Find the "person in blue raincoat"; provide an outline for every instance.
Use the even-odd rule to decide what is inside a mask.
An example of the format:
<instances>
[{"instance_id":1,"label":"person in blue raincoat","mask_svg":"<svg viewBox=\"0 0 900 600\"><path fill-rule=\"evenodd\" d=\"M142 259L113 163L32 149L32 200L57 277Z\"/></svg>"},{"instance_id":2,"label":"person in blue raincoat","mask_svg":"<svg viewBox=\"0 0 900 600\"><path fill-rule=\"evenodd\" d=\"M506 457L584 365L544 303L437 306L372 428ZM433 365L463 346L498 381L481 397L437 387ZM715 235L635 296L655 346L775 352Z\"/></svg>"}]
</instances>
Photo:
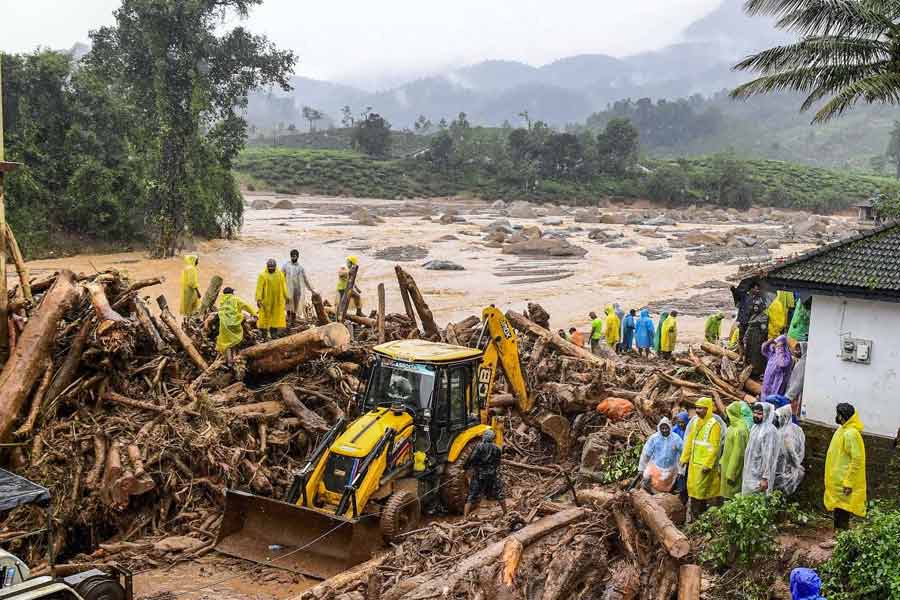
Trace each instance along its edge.
<instances>
[{"instance_id":1,"label":"person in blue raincoat","mask_svg":"<svg viewBox=\"0 0 900 600\"><path fill-rule=\"evenodd\" d=\"M822 582L815 570L807 568L796 568L792 570L790 577L790 590L792 600L826 600L821 594Z\"/></svg>"},{"instance_id":2,"label":"person in blue raincoat","mask_svg":"<svg viewBox=\"0 0 900 600\"><path fill-rule=\"evenodd\" d=\"M636 311L632 308L624 318L622 328L623 333L622 344L622 352L632 352L636 328Z\"/></svg>"},{"instance_id":3,"label":"person in blue raincoat","mask_svg":"<svg viewBox=\"0 0 900 600\"><path fill-rule=\"evenodd\" d=\"M651 347L653 347L655 334L655 329L653 321L649 314L648 308L642 308L640 315L636 322L635 329L635 340L639 355L643 355L649 357Z\"/></svg>"},{"instance_id":4,"label":"person in blue raincoat","mask_svg":"<svg viewBox=\"0 0 900 600\"><path fill-rule=\"evenodd\" d=\"M648 438L643 448L639 463L639 470L642 475L642 485L647 491L670 492L677 478L679 469L679 459L683 446L683 441L681 437L673 433L669 419L664 417L660 421L657 428L657 432Z\"/></svg>"},{"instance_id":5,"label":"person in blue raincoat","mask_svg":"<svg viewBox=\"0 0 900 600\"><path fill-rule=\"evenodd\" d=\"M673 432L678 435L683 439L684 439L687 426L690 420L690 414L686 411L682 411L675 416L675 425L673 428Z\"/></svg>"}]
</instances>

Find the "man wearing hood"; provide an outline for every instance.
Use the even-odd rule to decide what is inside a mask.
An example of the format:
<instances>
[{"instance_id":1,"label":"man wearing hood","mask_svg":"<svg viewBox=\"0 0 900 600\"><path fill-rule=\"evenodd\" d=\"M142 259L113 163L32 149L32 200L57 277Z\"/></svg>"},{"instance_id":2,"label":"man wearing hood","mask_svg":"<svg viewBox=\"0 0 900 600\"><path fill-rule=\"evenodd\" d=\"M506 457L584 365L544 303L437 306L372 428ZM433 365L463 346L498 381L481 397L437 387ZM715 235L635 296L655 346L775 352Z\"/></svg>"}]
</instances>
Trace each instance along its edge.
<instances>
[{"instance_id":1,"label":"man wearing hood","mask_svg":"<svg viewBox=\"0 0 900 600\"><path fill-rule=\"evenodd\" d=\"M506 506L499 471L501 463L502 450L495 442L496 435L493 429L486 429L481 441L463 465L466 471L474 469L474 473L470 480L469 489L469 495L464 510L464 516L468 516L471 511L478 506L481 497L486 496L499 502L502 512L506 514Z\"/></svg>"},{"instance_id":2,"label":"man wearing hood","mask_svg":"<svg viewBox=\"0 0 900 600\"><path fill-rule=\"evenodd\" d=\"M690 513L693 518L698 517L708 506L709 501L717 497L720 489L719 470L718 466L722 441L726 433L720 423L713 415L713 402L711 398L705 397L696 402L695 408L697 415L689 424L680 460L681 464L686 465L688 470L687 479L687 494L690 499Z\"/></svg>"},{"instance_id":3,"label":"man wearing hood","mask_svg":"<svg viewBox=\"0 0 900 600\"><path fill-rule=\"evenodd\" d=\"M752 405L753 423L745 452L741 494L749 494L764 493L769 496L774 490L774 480L779 451L779 438L774 422L774 407L767 403L757 402Z\"/></svg>"},{"instance_id":4,"label":"man wearing hood","mask_svg":"<svg viewBox=\"0 0 900 600\"><path fill-rule=\"evenodd\" d=\"M816 571L808 568L796 568L792 570L790 577L790 591L792 596L791 600L825 600L821 595L822 582Z\"/></svg>"},{"instance_id":5,"label":"man wearing hood","mask_svg":"<svg viewBox=\"0 0 900 600\"><path fill-rule=\"evenodd\" d=\"M621 328L621 322L612 305L607 305L605 312L606 316L605 323L605 338L608 346L616 351L620 338Z\"/></svg>"},{"instance_id":6,"label":"man wearing hood","mask_svg":"<svg viewBox=\"0 0 900 600\"><path fill-rule=\"evenodd\" d=\"M225 287L219 302L218 314L219 320L219 328L216 345L216 350L224 355L227 363L231 365L233 356L233 349L242 343L244 336L243 324L245 312L253 316L257 316L257 310L235 295L232 287Z\"/></svg>"},{"instance_id":7,"label":"man wearing hood","mask_svg":"<svg viewBox=\"0 0 900 600\"><path fill-rule=\"evenodd\" d=\"M180 311L183 317L187 317L196 313L200 306L201 295L199 289L199 277L198 266L199 258L195 255L187 255L183 257L184 265L182 272L180 281L181 287L181 294Z\"/></svg>"},{"instance_id":8,"label":"man wearing hood","mask_svg":"<svg viewBox=\"0 0 900 600\"><path fill-rule=\"evenodd\" d=\"M259 313L257 327L264 331L267 337L271 338L272 334L286 326L286 302L289 298L284 272L278 269L276 261L272 258L267 260L266 268L258 275L255 297Z\"/></svg>"},{"instance_id":9,"label":"man wearing hood","mask_svg":"<svg viewBox=\"0 0 900 600\"><path fill-rule=\"evenodd\" d=\"M690 420L690 414L686 411L680 411L675 417L675 425L672 431L684 440L686 433L686 429L688 424Z\"/></svg>"},{"instance_id":10,"label":"man wearing hood","mask_svg":"<svg viewBox=\"0 0 900 600\"><path fill-rule=\"evenodd\" d=\"M725 315L720 311L708 317L705 323L705 330L704 334L707 342L715 344L718 344L721 336L721 325Z\"/></svg>"},{"instance_id":11,"label":"man wearing hood","mask_svg":"<svg viewBox=\"0 0 900 600\"><path fill-rule=\"evenodd\" d=\"M655 336L655 330L654 325L647 308L643 308L636 323L635 333L636 345L638 350L638 354L649 357L650 353L650 349L653 345L653 341Z\"/></svg>"},{"instance_id":12,"label":"man wearing hood","mask_svg":"<svg viewBox=\"0 0 900 600\"><path fill-rule=\"evenodd\" d=\"M805 475L805 470L802 464L805 456L805 435L803 431L793 420L792 407L788 404L779 408L775 412L780 444L774 484L776 489L783 492L787 496L794 495Z\"/></svg>"},{"instance_id":13,"label":"man wearing hood","mask_svg":"<svg viewBox=\"0 0 900 600\"><path fill-rule=\"evenodd\" d=\"M802 341L794 347L794 353L798 358L791 372L785 394L791 403L795 415L801 414L801 401L804 384L808 342Z\"/></svg>"},{"instance_id":14,"label":"man wearing hood","mask_svg":"<svg viewBox=\"0 0 900 600\"><path fill-rule=\"evenodd\" d=\"M826 509L833 512L835 530L848 529L851 513L861 517L866 516L866 458L864 442L862 437L863 425L854 407L848 403L839 403L836 408L836 421L839 426L832 437L826 457L824 504Z\"/></svg>"},{"instance_id":15,"label":"man wearing hood","mask_svg":"<svg viewBox=\"0 0 900 600\"><path fill-rule=\"evenodd\" d=\"M660 350L660 355L665 358L671 359L677 343L677 324L678 310L672 310L661 327Z\"/></svg>"},{"instance_id":16,"label":"man wearing hood","mask_svg":"<svg viewBox=\"0 0 900 600\"><path fill-rule=\"evenodd\" d=\"M634 345L634 336L636 328L636 311L632 308L624 318L622 328L623 335L621 348L624 353L631 353Z\"/></svg>"},{"instance_id":17,"label":"man wearing hood","mask_svg":"<svg viewBox=\"0 0 900 600\"><path fill-rule=\"evenodd\" d=\"M293 326L298 315L302 315L305 307L305 292L307 288L315 295L315 291L310 283L303 267L299 260L299 251L295 249L290 251L290 260L282 265L281 269L285 276L289 298L287 304L287 318L289 325Z\"/></svg>"},{"instance_id":18,"label":"man wearing hood","mask_svg":"<svg viewBox=\"0 0 900 600\"><path fill-rule=\"evenodd\" d=\"M729 426L725 436L724 445L721 459L720 496L728 499L732 498L741 492L745 450L749 440L749 431L743 416L740 402L732 402L726 410L729 421Z\"/></svg>"},{"instance_id":19,"label":"man wearing hood","mask_svg":"<svg viewBox=\"0 0 900 600\"><path fill-rule=\"evenodd\" d=\"M660 421L657 427L657 432L650 436L643 447L639 463L639 471L642 475L643 487L649 491L654 490L658 492L670 492L678 476L678 461L683 448L683 439L673 432L669 419L664 417Z\"/></svg>"}]
</instances>

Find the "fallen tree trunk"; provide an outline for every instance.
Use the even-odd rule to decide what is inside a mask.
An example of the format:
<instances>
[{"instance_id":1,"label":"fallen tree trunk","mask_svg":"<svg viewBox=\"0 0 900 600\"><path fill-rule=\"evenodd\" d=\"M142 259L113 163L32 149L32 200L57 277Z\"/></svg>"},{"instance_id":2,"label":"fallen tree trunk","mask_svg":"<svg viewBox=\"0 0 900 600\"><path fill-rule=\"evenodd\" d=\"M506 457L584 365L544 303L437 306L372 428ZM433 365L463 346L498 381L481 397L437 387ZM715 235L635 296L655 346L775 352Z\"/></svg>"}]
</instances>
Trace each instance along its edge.
<instances>
[{"instance_id":1,"label":"fallen tree trunk","mask_svg":"<svg viewBox=\"0 0 900 600\"><path fill-rule=\"evenodd\" d=\"M690 564L681 565L679 573L678 596L678 600L699 600L701 589L701 569L698 565Z\"/></svg>"},{"instance_id":2,"label":"fallen tree trunk","mask_svg":"<svg viewBox=\"0 0 900 600\"><path fill-rule=\"evenodd\" d=\"M209 366L202 356L196 348L190 338L186 335L169 309L165 296L161 295L157 298L157 303L160 309L160 316L163 321L175 336L179 343L186 352L193 362L201 371L205 371Z\"/></svg>"},{"instance_id":3,"label":"fallen tree trunk","mask_svg":"<svg viewBox=\"0 0 900 600\"><path fill-rule=\"evenodd\" d=\"M14 436L20 439L29 436L33 432L37 419L40 414L44 399L53 374L53 367L52 360L48 359L45 364L44 372L36 391L32 397L32 404L25 422L15 431Z\"/></svg>"},{"instance_id":4,"label":"fallen tree trunk","mask_svg":"<svg viewBox=\"0 0 900 600\"><path fill-rule=\"evenodd\" d=\"M700 345L702 350L710 354L721 357L726 357L731 360L735 361L740 359L740 355L737 353L711 343L705 342ZM743 385L744 389L752 394L757 395L761 394L761 383L749 378L744 381Z\"/></svg>"},{"instance_id":5,"label":"fallen tree trunk","mask_svg":"<svg viewBox=\"0 0 900 600\"><path fill-rule=\"evenodd\" d=\"M149 338L153 341L154 345L158 352L163 351L168 347L154 324L148 308L144 302L138 297L134 297L132 301L135 313L139 322Z\"/></svg>"},{"instance_id":6,"label":"fallen tree trunk","mask_svg":"<svg viewBox=\"0 0 900 600\"><path fill-rule=\"evenodd\" d=\"M211 311L214 307L222 287L223 281L221 277L215 274L210 280L201 301L199 312L200 316L205 315Z\"/></svg>"},{"instance_id":7,"label":"fallen tree trunk","mask_svg":"<svg viewBox=\"0 0 900 600\"><path fill-rule=\"evenodd\" d=\"M7 247L15 265L20 281L23 297L27 301L33 301L32 290L30 284L28 270L24 258L11 227L6 222L5 226Z\"/></svg>"},{"instance_id":8,"label":"fallen tree trunk","mask_svg":"<svg viewBox=\"0 0 900 600\"><path fill-rule=\"evenodd\" d=\"M377 288L378 302L377 325L377 339L379 344L386 342L385 333L385 321L386 301L385 288L384 283L379 283Z\"/></svg>"},{"instance_id":9,"label":"fallen tree trunk","mask_svg":"<svg viewBox=\"0 0 900 600\"><path fill-rule=\"evenodd\" d=\"M395 266L395 270L397 274L398 280L402 280L401 286L405 287L420 319L426 337L433 339L440 339L440 331L434 319L433 314L418 287L413 277L399 266Z\"/></svg>"},{"instance_id":10,"label":"fallen tree trunk","mask_svg":"<svg viewBox=\"0 0 900 600\"><path fill-rule=\"evenodd\" d=\"M74 381L82 355L86 346L92 323L91 318L85 318L78 332L73 339L65 358L46 393L46 403L52 402Z\"/></svg>"},{"instance_id":11,"label":"fallen tree trunk","mask_svg":"<svg viewBox=\"0 0 900 600\"><path fill-rule=\"evenodd\" d=\"M644 523L648 526L669 554L676 559L682 559L690 553L691 547L688 538L674 524L661 506L654 502L653 497L643 490L638 489L630 491L630 497L632 504Z\"/></svg>"},{"instance_id":12,"label":"fallen tree trunk","mask_svg":"<svg viewBox=\"0 0 900 600\"><path fill-rule=\"evenodd\" d=\"M59 322L65 312L77 296L73 272L65 270L59 274L53 286L44 297L39 307L25 327L13 354L9 357L0 376L0 442L5 442L28 394L43 374L42 370L50 354Z\"/></svg>"},{"instance_id":13,"label":"fallen tree trunk","mask_svg":"<svg viewBox=\"0 0 900 600\"><path fill-rule=\"evenodd\" d=\"M354 292L356 279L358 271L358 265L354 265L350 268L346 291L341 297L336 312L336 321L341 322L346 314L350 299Z\"/></svg>"},{"instance_id":14,"label":"fallen tree trunk","mask_svg":"<svg viewBox=\"0 0 900 600\"><path fill-rule=\"evenodd\" d=\"M100 324L100 328L104 329L110 325L103 326L108 322L127 322L128 320L113 309L110 304L102 284L97 282L92 282L85 285L90 294L91 301Z\"/></svg>"},{"instance_id":15,"label":"fallen tree trunk","mask_svg":"<svg viewBox=\"0 0 900 600\"><path fill-rule=\"evenodd\" d=\"M274 374L290 370L306 360L328 353L338 353L346 349L350 342L350 333L346 326L340 323L332 323L286 337L250 347L240 352L239 357L247 362L249 372L256 374Z\"/></svg>"},{"instance_id":16,"label":"fallen tree trunk","mask_svg":"<svg viewBox=\"0 0 900 600\"><path fill-rule=\"evenodd\" d=\"M418 327L414 310L410 298L406 280L402 277L401 273L403 272L399 265L394 267L397 278L402 300L407 317L409 318L414 328Z\"/></svg>"},{"instance_id":17,"label":"fallen tree trunk","mask_svg":"<svg viewBox=\"0 0 900 600\"><path fill-rule=\"evenodd\" d=\"M374 573L385 561L392 554L384 553L341 573L323 581L302 593L297 600L316 600L320 598L333 596L336 591L357 586L367 580L370 574Z\"/></svg>"},{"instance_id":18,"label":"fallen tree trunk","mask_svg":"<svg viewBox=\"0 0 900 600\"><path fill-rule=\"evenodd\" d=\"M277 386L284 404L290 412L300 419L300 424L302 428L313 435L325 433L330 429L327 423L323 418L306 407L299 399L290 386L286 384Z\"/></svg>"},{"instance_id":19,"label":"fallen tree trunk","mask_svg":"<svg viewBox=\"0 0 900 600\"><path fill-rule=\"evenodd\" d=\"M280 401L263 401L262 402L250 403L223 409L223 413L248 418L273 418L278 416L282 413L284 406Z\"/></svg>"},{"instance_id":20,"label":"fallen tree trunk","mask_svg":"<svg viewBox=\"0 0 900 600\"><path fill-rule=\"evenodd\" d=\"M606 345L599 345L604 357L594 355L588 350L571 343L558 335L534 323L521 314L511 310L505 314L508 320L517 330L528 332L541 338L546 338L548 342L564 355L585 360L585 361L605 367L608 363L607 359L614 359L615 355Z\"/></svg>"},{"instance_id":21,"label":"fallen tree trunk","mask_svg":"<svg viewBox=\"0 0 900 600\"><path fill-rule=\"evenodd\" d=\"M584 508L572 508L545 517L524 527L504 539L494 543L460 562L449 572L444 569L403 596L403 600L423 600L438 596L449 597L458 583L473 570L494 562L500 558L509 538L514 538L526 546L552 532L584 518L590 511Z\"/></svg>"}]
</instances>

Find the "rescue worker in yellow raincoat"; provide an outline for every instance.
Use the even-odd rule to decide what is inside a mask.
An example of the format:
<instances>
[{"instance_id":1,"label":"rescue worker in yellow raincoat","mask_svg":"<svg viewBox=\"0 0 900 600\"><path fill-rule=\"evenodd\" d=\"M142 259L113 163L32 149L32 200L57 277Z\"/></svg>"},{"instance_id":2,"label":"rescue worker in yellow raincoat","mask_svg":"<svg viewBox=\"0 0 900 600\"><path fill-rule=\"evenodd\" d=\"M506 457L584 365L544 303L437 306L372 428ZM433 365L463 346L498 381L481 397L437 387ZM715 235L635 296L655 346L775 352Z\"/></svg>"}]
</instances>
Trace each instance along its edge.
<instances>
[{"instance_id":1,"label":"rescue worker in yellow raincoat","mask_svg":"<svg viewBox=\"0 0 900 600\"><path fill-rule=\"evenodd\" d=\"M785 303L777 297L769 306L767 310L768 320L768 340L775 339L783 333L787 325L787 311L785 307Z\"/></svg>"},{"instance_id":2,"label":"rescue worker in yellow raincoat","mask_svg":"<svg viewBox=\"0 0 900 600\"><path fill-rule=\"evenodd\" d=\"M678 310L672 310L666 320L663 324L661 329L660 348L660 355L665 358L670 358L675 349L677 341L677 322Z\"/></svg>"},{"instance_id":3,"label":"rescue worker in yellow raincoat","mask_svg":"<svg viewBox=\"0 0 900 600\"><path fill-rule=\"evenodd\" d=\"M245 312L253 316L257 316L257 310L240 298L234 295L234 290L230 287L225 287L219 302L218 314L219 324L219 329L216 344L216 350L225 355L226 363L231 364L232 360L232 349L239 345L243 340L244 334L243 325Z\"/></svg>"},{"instance_id":4,"label":"rescue worker in yellow raincoat","mask_svg":"<svg viewBox=\"0 0 900 600\"><path fill-rule=\"evenodd\" d=\"M690 514L695 520L707 509L710 501L720 494L720 474L719 463L723 432L719 420L713 416L713 402L711 398L703 397L695 404L696 416L689 424L680 460L680 463L687 466L687 493L690 500Z\"/></svg>"},{"instance_id":5,"label":"rescue worker in yellow raincoat","mask_svg":"<svg viewBox=\"0 0 900 600\"><path fill-rule=\"evenodd\" d=\"M621 322L612 305L608 305L605 309L606 316L605 323L605 338L608 345L614 349L620 340Z\"/></svg>"},{"instance_id":6,"label":"rescue worker in yellow raincoat","mask_svg":"<svg viewBox=\"0 0 900 600\"><path fill-rule=\"evenodd\" d=\"M276 261L270 257L267 261L266 269L258 275L255 297L257 305L259 309L258 328L264 331L269 338L280 329L286 327L286 302L288 298L287 286L284 272L278 269Z\"/></svg>"},{"instance_id":7,"label":"rescue worker in yellow raincoat","mask_svg":"<svg viewBox=\"0 0 900 600\"><path fill-rule=\"evenodd\" d=\"M199 309L201 296L199 289L199 274L197 266L199 261L198 255L187 255L183 257L185 265L181 274L181 294L180 311L183 317L187 317L196 313Z\"/></svg>"},{"instance_id":8,"label":"rescue worker in yellow raincoat","mask_svg":"<svg viewBox=\"0 0 900 600\"><path fill-rule=\"evenodd\" d=\"M863 424L853 406L847 403L839 403L836 408L836 421L839 427L833 435L826 457L824 504L826 509L833 512L835 530L841 530L849 528L850 513L862 517L866 515L867 490L866 485L866 457L864 441L862 437Z\"/></svg>"},{"instance_id":9,"label":"rescue worker in yellow raincoat","mask_svg":"<svg viewBox=\"0 0 900 600\"><path fill-rule=\"evenodd\" d=\"M357 268L357 274L354 283L353 289L349 291L350 297L347 307L348 311L351 307L355 307L357 316L362 316L362 311L361 292L358 284L360 280L359 273L359 260L357 256L353 255L347 257L345 267L341 267L338 274L337 293L336 305L339 304L347 290L349 283L349 272L355 265Z\"/></svg>"}]
</instances>

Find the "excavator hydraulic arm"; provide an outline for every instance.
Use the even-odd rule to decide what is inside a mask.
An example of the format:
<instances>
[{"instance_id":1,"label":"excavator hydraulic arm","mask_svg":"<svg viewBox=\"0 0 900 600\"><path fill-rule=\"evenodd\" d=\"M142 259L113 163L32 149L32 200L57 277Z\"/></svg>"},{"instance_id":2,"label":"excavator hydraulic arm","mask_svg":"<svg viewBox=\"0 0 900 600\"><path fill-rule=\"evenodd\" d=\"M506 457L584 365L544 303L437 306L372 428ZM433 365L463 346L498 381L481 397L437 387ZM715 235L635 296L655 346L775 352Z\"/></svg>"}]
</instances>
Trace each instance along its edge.
<instances>
[{"instance_id":1,"label":"excavator hydraulic arm","mask_svg":"<svg viewBox=\"0 0 900 600\"><path fill-rule=\"evenodd\" d=\"M480 406L486 411L498 366L501 368L517 402L517 407L520 413L527 413L533 408L534 400L529 394L526 382L522 372L516 332L501 311L492 305L483 310L482 319L484 326L483 336L488 337L478 375L478 391Z\"/></svg>"}]
</instances>

